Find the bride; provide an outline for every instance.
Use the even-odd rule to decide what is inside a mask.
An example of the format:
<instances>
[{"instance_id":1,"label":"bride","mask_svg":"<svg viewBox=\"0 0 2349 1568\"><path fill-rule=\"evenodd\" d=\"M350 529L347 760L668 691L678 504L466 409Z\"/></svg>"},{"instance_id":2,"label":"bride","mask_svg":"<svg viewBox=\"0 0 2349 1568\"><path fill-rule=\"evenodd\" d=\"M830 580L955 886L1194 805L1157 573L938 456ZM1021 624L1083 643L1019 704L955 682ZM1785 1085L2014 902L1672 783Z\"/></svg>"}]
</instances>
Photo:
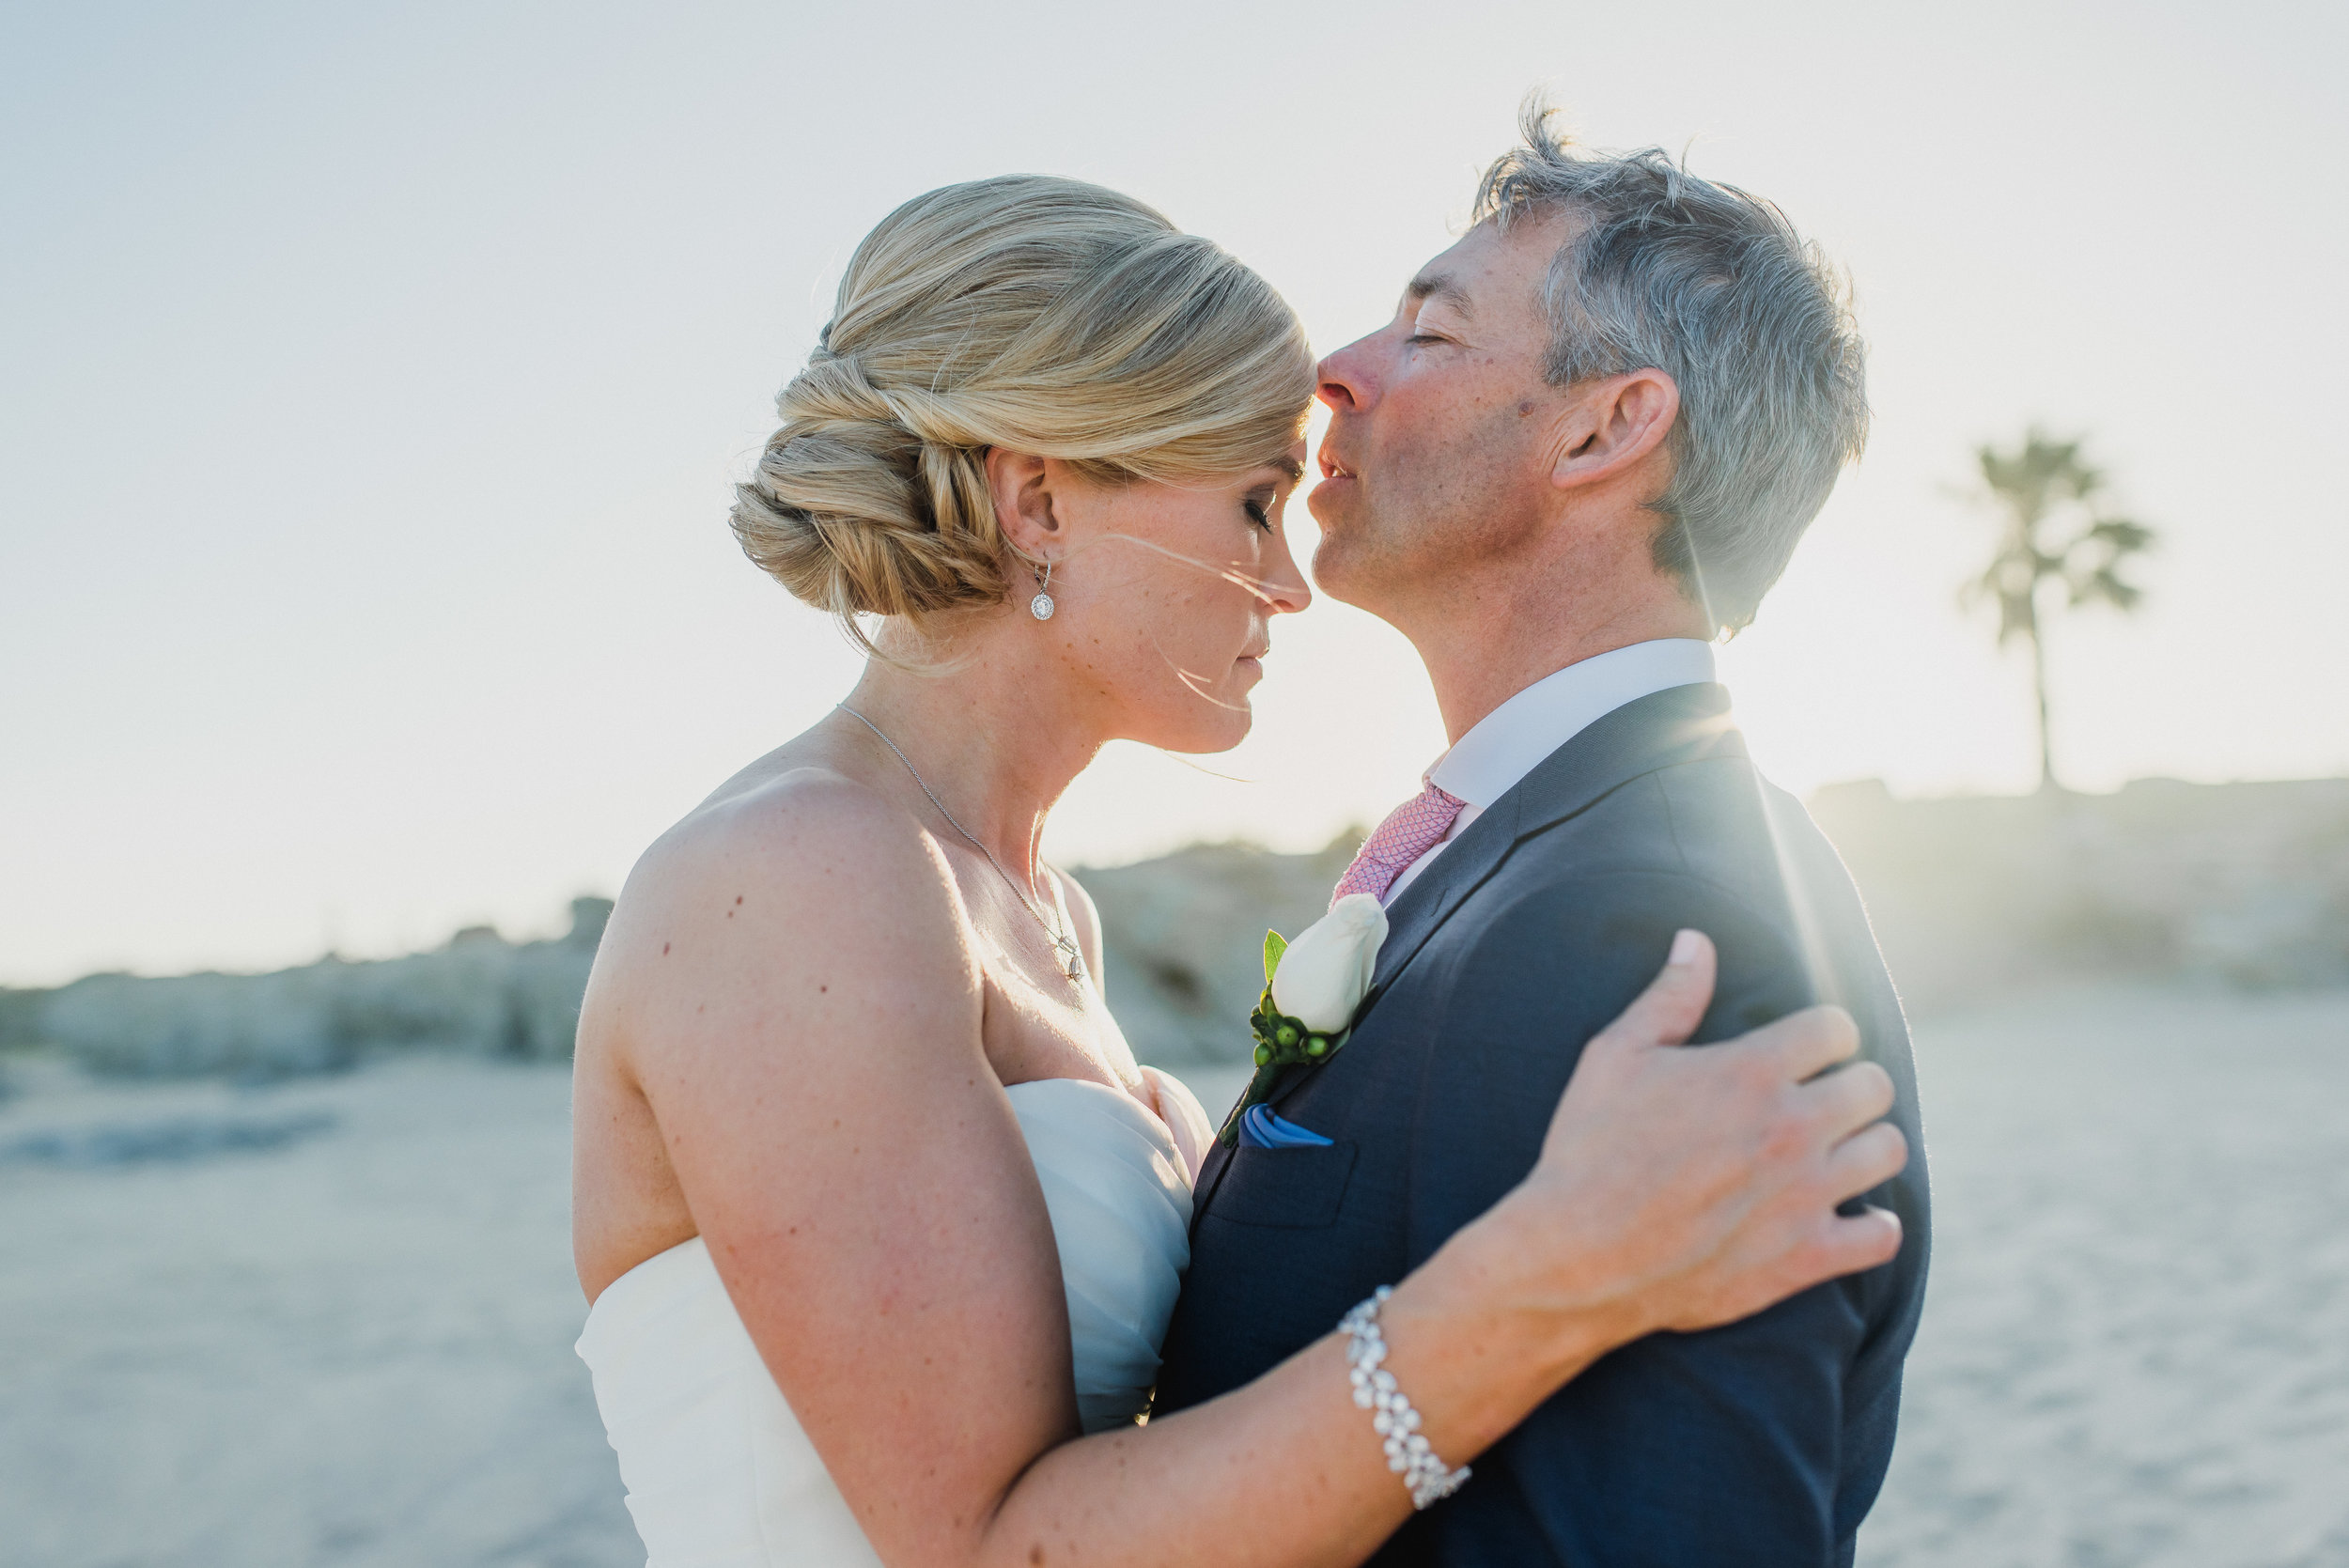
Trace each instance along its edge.
<instances>
[{"instance_id":1,"label":"bride","mask_svg":"<svg viewBox=\"0 0 2349 1568\"><path fill-rule=\"evenodd\" d=\"M840 614L873 655L860 682L830 716L731 778L649 848L630 877L599 955L578 1034L574 1251L591 1310L581 1345L654 1568L812 1564L1338 1564L1358 1562L1464 1465L1600 1355L1648 1332L1714 1326L1894 1253L1898 1222L1835 1207L1890 1176L1904 1157L1867 1073L1824 1071L1855 1048L1848 1019L1818 1009L1723 1046L1680 1051L1711 991L1711 948L1689 939L1650 991L1586 1051L1534 1171L1383 1301L1244 1389L1191 1411L1144 1420L1210 1122L1179 1081L1135 1063L1099 992L1100 928L1082 888L1037 858L1053 801L1111 738L1210 753L1242 739L1272 620L1311 598L1283 534L1315 367L1298 320L1268 286L1221 250L1118 194L1066 179L1016 176L935 190L890 214L854 254L820 346L781 396L779 427L733 514L746 553L801 600Z\"/></svg>"}]
</instances>

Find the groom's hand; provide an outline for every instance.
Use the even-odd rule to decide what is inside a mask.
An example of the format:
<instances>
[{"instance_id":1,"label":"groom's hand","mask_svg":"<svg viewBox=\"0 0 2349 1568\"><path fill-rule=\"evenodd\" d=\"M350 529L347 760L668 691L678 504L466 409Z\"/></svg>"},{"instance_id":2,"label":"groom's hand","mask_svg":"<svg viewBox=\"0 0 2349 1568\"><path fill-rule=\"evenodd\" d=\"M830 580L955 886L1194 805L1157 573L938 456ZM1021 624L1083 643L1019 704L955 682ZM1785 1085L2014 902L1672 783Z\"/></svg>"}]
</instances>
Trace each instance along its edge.
<instances>
[{"instance_id":1,"label":"groom's hand","mask_svg":"<svg viewBox=\"0 0 2349 1568\"><path fill-rule=\"evenodd\" d=\"M1641 1329L1690 1330L1739 1320L1811 1286L1890 1261L1902 1243L1899 1219L1873 1205L1845 1216L1838 1208L1893 1177L1906 1165L1906 1141L1897 1127L1881 1120L1893 1105L1893 1082L1874 1062L1850 1062L1860 1045L1852 1017L1838 1006L1811 1006L1728 1042L1688 1048L1714 993L1717 959L1712 941L1698 931L1681 930L1656 981L1585 1048L1553 1117L1537 1165L1515 1198L1535 1203L1549 1220L1580 1232L1590 1268L1576 1271L1581 1283L1620 1309Z\"/></svg>"}]
</instances>

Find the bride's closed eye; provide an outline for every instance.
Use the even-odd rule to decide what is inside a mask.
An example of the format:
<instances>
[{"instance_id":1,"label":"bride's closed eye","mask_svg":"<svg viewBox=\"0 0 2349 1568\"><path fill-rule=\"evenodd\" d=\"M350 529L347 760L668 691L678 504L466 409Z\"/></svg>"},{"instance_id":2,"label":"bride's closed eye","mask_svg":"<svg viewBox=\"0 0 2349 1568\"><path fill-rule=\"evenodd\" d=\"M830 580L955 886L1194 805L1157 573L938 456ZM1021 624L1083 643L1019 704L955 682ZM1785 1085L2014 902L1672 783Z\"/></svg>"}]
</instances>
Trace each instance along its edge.
<instances>
[{"instance_id":1,"label":"bride's closed eye","mask_svg":"<svg viewBox=\"0 0 2349 1568\"><path fill-rule=\"evenodd\" d=\"M1270 501L1253 496L1242 500L1242 508L1255 526L1268 533L1273 530L1269 515Z\"/></svg>"}]
</instances>

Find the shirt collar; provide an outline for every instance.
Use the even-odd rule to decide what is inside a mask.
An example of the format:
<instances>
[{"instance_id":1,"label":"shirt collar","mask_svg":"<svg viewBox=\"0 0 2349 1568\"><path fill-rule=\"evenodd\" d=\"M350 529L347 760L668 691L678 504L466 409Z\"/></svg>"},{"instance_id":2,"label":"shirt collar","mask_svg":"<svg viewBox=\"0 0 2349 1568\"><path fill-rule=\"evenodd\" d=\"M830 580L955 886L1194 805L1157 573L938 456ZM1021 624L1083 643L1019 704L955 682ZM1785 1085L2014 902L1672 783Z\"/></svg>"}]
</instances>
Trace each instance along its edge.
<instances>
[{"instance_id":1,"label":"shirt collar","mask_svg":"<svg viewBox=\"0 0 2349 1568\"><path fill-rule=\"evenodd\" d=\"M1692 639L1657 639L1627 645L1571 664L1517 691L1483 719L1430 766L1423 779L1481 811L1508 791L1548 756L1590 724L1616 708L1659 691L1715 680L1714 654L1710 644Z\"/></svg>"}]
</instances>

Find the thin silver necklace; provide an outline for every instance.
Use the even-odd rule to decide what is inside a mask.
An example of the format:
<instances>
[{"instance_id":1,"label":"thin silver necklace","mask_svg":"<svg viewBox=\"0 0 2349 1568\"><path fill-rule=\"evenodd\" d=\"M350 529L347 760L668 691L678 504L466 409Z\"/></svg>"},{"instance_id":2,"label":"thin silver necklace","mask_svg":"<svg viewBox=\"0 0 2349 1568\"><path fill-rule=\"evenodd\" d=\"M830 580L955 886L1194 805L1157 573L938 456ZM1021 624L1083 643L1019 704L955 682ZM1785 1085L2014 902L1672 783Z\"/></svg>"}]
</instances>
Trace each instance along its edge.
<instances>
[{"instance_id":1,"label":"thin silver necklace","mask_svg":"<svg viewBox=\"0 0 2349 1568\"><path fill-rule=\"evenodd\" d=\"M1063 972L1071 982L1081 982L1087 973L1080 947L1059 920L1049 920L1027 893L1023 891L988 846L954 816L895 742L867 717L842 702L835 707L864 724L901 762L940 815L982 854L1050 939ZM1054 911L1061 913L1064 907L1055 885Z\"/></svg>"}]
</instances>

